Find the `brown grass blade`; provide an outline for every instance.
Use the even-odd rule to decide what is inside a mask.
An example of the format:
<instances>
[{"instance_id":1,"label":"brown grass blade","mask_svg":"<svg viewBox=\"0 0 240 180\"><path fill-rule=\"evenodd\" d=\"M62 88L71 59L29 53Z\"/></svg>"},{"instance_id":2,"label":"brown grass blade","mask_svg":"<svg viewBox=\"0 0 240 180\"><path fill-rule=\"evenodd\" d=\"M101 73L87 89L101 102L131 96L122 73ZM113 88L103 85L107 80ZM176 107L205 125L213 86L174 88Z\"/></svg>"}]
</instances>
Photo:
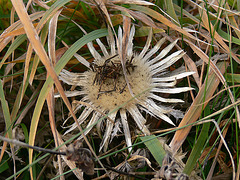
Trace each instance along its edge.
<instances>
[{"instance_id":1,"label":"brown grass blade","mask_svg":"<svg viewBox=\"0 0 240 180\"><path fill-rule=\"evenodd\" d=\"M43 46L40 41L36 31L29 17L22 1L16 0L12 0L12 3L23 25L27 35L34 49L42 62L46 68L48 72L54 81L58 90L62 97L75 121L77 122L77 119L65 94L64 95L64 91L53 68L50 63L49 59L45 51ZM29 162L32 163L32 152L33 152L30 148L29 153L29 158L30 156ZM34 139L30 140L29 139L29 144L32 145L34 144L34 141L31 141ZM33 178L31 169L30 168L31 176ZM80 126L78 126L81 132L81 130L82 130ZM85 141L88 141L85 136ZM35 135L31 136L34 137L35 137ZM36 135L36 132L32 132L35 133Z\"/></svg>"},{"instance_id":2,"label":"brown grass blade","mask_svg":"<svg viewBox=\"0 0 240 180\"><path fill-rule=\"evenodd\" d=\"M240 28L239 30L238 25L234 17L235 16L228 16L229 22L230 20L231 25L235 27L234 29L236 34L240 40ZM226 1L225 8L230 11L230 8L227 2ZM216 1L215 3L217 3Z\"/></svg>"},{"instance_id":3,"label":"brown grass blade","mask_svg":"<svg viewBox=\"0 0 240 180\"><path fill-rule=\"evenodd\" d=\"M185 39L186 43L187 41L188 43L192 49L206 64L211 63L209 64L210 66L210 67L214 72L220 80L224 86L226 86L226 82L223 76L219 70L213 62L213 61L208 59L210 58L198 47L191 42ZM219 60L221 60L220 58Z\"/></svg>"},{"instance_id":4,"label":"brown grass blade","mask_svg":"<svg viewBox=\"0 0 240 180\"><path fill-rule=\"evenodd\" d=\"M220 82L219 78L217 78L217 75L211 70L210 70L208 78L208 83L205 82L200 89L197 96L194 100L192 104L182 120L178 127L180 127L179 128L197 121L201 114L203 109L204 109L208 102L205 102L205 100L211 98L217 87ZM188 135L189 132L192 126L188 126L188 127L181 129L177 131L176 132L170 144L171 148L172 148L173 152L177 152ZM225 65L227 64L224 62L218 62L217 66L222 74L225 72L226 68ZM204 92L206 91L207 93Z\"/></svg>"},{"instance_id":5,"label":"brown grass blade","mask_svg":"<svg viewBox=\"0 0 240 180\"><path fill-rule=\"evenodd\" d=\"M219 43L219 47L222 47L224 51L230 55L234 58L236 62L240 63L240 59L237 57L235 53L233 53L225 43L223 40L223 38L215 31L214 30L214 28L211 22L209 22L209 19L205 10L201 9L199 10L200 12L198 13L202 14L202 18L203 26L210 32L208 33L213 33L213 30L214 32L214 39ZM201 5L202 6L204 7L204 5L202 2Z\"/></svg>"},{"instance_id":6,"label":"brown grass blade","mask_svg":"<svg viewBox=\"0 0 240 180\"><path fill-rule=\"evenodd\" d=\"M146 5L155 5L153 3L143 0L110 0L110 2L118 4L118 3L123 4L131 4Z\"/></svg>"},{"instance_id":7,"label":"brown grass blade","mask_svg":"<svg viewBox=\"0 0 240 180\"><path fill-rule=\"evenodd\" d=\"M106 6L104 1L102 0L93 0L96 4L99 9L100 7L100 11L103 12L107 19L107 20L111 27L114 32L115 32L114 29L111 19ZM104 18L103 20L105 20Z\"/></svg>"},{"instance_id":8,"label":"brown grass blade","mask_svg":"<svg viewBox=\"0 0 240 180\"><path fill-rule=\"evenodd\" d=\"M142 13L138 11L133 11L124 7L115 5L111 5L110 7L114 9L119 10L128 14L129 14L129 18L130 16L133 20L134 18L139 20L143 22L147 25L154 28L158 28L159 29L158 25L157 27L153 20L143 13Z\"/></svg>"},{"instance_id":9,"label":"brown grass blade","mask_svg":"<svg viewBox=\"0 0 240 180\"><path fill-rule=\"evenodd\" d=\"M50 60L54 67L56 63L56 56L55 47L56 41L55 43L56 38L57 26L58 18L61 12L61 10L59 10L53 17L50 21L49 25L48 42L48 49ZM55 104L54 93L54 89L53 86L49 93L46 100L47 100L47 104L49 113L49 119L51 130L52 131L55 143L56 148L57 147L60 145L58 141L58 137L55 120ZM61 160L61 158L59 154L57 157L58 161L59 169L59 174L63 174L63 170ZM64 176L61 176L60 179L63 180L64 180ZM49 76L47 72L47 77Z\"/></svg>"},{"instance_id":10,"label":"brown grass blade","mask_svg":"<svg viewBox=\"0 0 240 180\"><path fill-rule=\"evenodd\" d=\"M29 80L29 84L32 84L33 80L34 80L35 74L40 61L39 57L36 53L33 59L33 62L30 74ZM45 44L47 39L48 29L48 25L46 24L43 28L40 35L40 39L43 45L44 44Z\"/></svg>"},{"instance_id":11,"label":"brown grass blade","mask_svg":"<svg viewBox=\"0 0 240 180\"><path fill-rule=\"evenodd\" d=\"M240 178L240 156L238 162L239 162L238 165L238 167L236 175L236 180L239 180Z\"/></svg>"},{"instance_id":12,"label":"brown grass blade","mask_svg":"<svg viewBox=\"0 0 240 180\"><path fill-rule=\"evenodd\" d=\"M192 39L197 41L201 41L200 40L189 33L188 33L186 29L183 29L170 21L165 17L159 13L149 8L135 5L131 5L130 8L131 9L133 9L144 13L159 21L165 25L175 30Z\"/></svg>"},{"instance_id":13,"label":"brown grass blade","mask_svg":"<svg viewBox=\"0 0 240 180\"><path fill-rule=\"evenodd\" d=\"M5 30L4 31L0 36L0 52L4 49L2 48L6 48L5 47L14 37L15 36L11 36L3 38L5 35L6 34L7 34L13 31L22 27L21 21L20 20L16 22L10 26ZM43 16L44 12L37 12L35 13L31 15L30 14L30 19L33 21ZM2 61L4 62L3 59ZM0 66L1 68L1 63Z\"/></svg>"},{"instance_id":14,"label":"brown grass blade","mask_svg":"<svg viewBox=\"0 0 240 180\"><path fill-rule=\"evenodd\" d=\"M48 44L48 48L49 56L53 65L57 64L56 63L56 51L55 47L56 41L55 43L56 38L57 26L58 18L62 10L59 10L53 17L50 21L49 25L49 29Z\"/></svg>"},{"instance_id":15,"label":"brown grass blade","mask_svg":"<svg viewBox=\"0 0 240 180\"><path fill-rule=\"evenodd\" d=\"M124 16L123 19L123 35L122 46L122 50L121 55L119 54L121 57L122 55L122 64L125 69L123 70L126 71L125 65L126 61L127 50L128 48L128 43L130 31L131 23L131 19L127 17Z\"/></svg>"},{"instance_id":16,"label":"brown grass blade","mask_svg":"<svg viewBox=\"0 0 240 180\"><path fill-rule=\"evenodd\" d=\"M15 64L16 63L10 62L9 63L5 68L4 75L5 76L6 76L10 73L13 68ZM10 81L16 77L17 76L12 76L14 77L5 77L2 79L3 87L4 85L7 81Z\"/></svg>"},{"instance_id":17,"label":"brown grass blade","mask_svg":"<svg viewBox=\"0 0 240 180\"><path fill-rule=\"evenodd\" d=\"M47 103L49 115L49 119L51 130L52 131L55 143L55 145L57 148L60 144L59 143L57 131L56 127L55 118L55 104L54 93L54 89L52 88L49 93L46 100L47 100ZM59 171L60 174L63 174L63 171L61 159L60 155L57 156L58 161ZM64 180L64 176L62 176L61 175L60 180Z\"/></svg>"},{"instance_id":18,"label":"brown grass blade","mask_svg":"<svg viewBox=\"0 0 240 180\"><path fill-rule=\"evenodd\" d=\"M223 75L219 70L215 64L216 63L213 63L210 59L209 61L209 57L199 48L189 41L187 40L184 41L188 42L190 46L193 50L206 64L210 63L210 66L211 68L214 72L225 87L228 90L230 98L232 103L235 103L235 99L231 90L228 88L227 83ZM235 110L236 110L237 119L239 127L240 127L240 115L238 107L236 106ZM219 59L220 61L220 56Z\"/></svg>"},{"instance_id":19,"label":"brown grass blade","mask_svg":"<svg viewBox=\"0 0 240 180\"><path fill-rule=\"evenodd\" d=\"M215 14L210 11L209 12L209 13L212 19L214 18L222 22L235 30L235 31L240 33L240 28L239 30L238 26L234 26L231 24L225 21L224 18L217 17ZM222 16L222 17L226 17L228 16L229 18L231 17L238 16L239 14L239 13L235 11L231 11L227 9L229 8L223 8L218 6L217 8L218 8L225 11L227 13L223 13ZM185 10L183 8L183 14L190 18L192 20L196 22L196 23L201 25L204 26L201 21L194 16L189 13ZM195 2L193 1L189 1L188 2L192 6L199 7L197 8L204 10L202 11L206 11L205 6L204 8ZM174 6L179 13L181 12L180 7L178 7L175 3ZM216 7L213 3L214 3L214 2L210 4L213 8ZM224 6L228 7L227 6L227 2L223 4L225 5ZM218 11L218 10L219 9L215 10ZM224 15L228 15L226 16Z\"/></svg>"},{"instance_id":20,"label":"brown grass blade","mask_svg":"<svg viewBox=\"0 0 240 180\"><path fill-rule=\"evenodd\" d=\"M3 34L2 38L8 38L6 37L16 36L20 35L25 34L25 31L23 27L19 27L21 28L17 28L17 29L12 31L8 33ZM32 25L36 28L38 24L39 23L35 23Z\"/></svg>"},{"instance_id":21,"label":"brown grass blade","mask_svg":"<svg viewBox=\"0 0 240 180\"><path fill-rule=\"evenodd\" d=\"M22 80L23 87L25 87L28 74L30 61L31 59L32 53L33 51L32 46L33 45L29 44L26 56L24 71L24 73L23 82ZM24 94L24 90L25 88L22 88L22 91L20 99L22 99L19 101L23 101L22 100ZM19 108L21 104L22 103L19 103Z\"/></svg>"},{"instance_id":22,"label":"brown grass blade","mask_svg":"<svg viewBox=\"0 0 240 180\"><path fill-rule=\"evenodd\" d=\"M218 157L221 150L222 144L223 146L223 141L221 140L218 146L218 148L215 154L215 157L210 170L209 172L206 180L211 180L213 175L217 160ZM223 120L224 126L226 122L228 123L224 130L223 131L222 136L225 138L226 135L229 127L230 125L230 124L228 119L224 121Z\"/></svg>"},{"instance_id":23,"label":"brown grass blade","mask_svg":"<svg viewBox=\"0 0 240 180\"><path fill-rule=\"evenodd\" d=\"M0 162L1 162L6 149L8 143L4 141L2 147L0 157ZM7 136L8 135L4 136L7 137Z\"/></svg>"},{"instance_id":24,"label":"brown grass blade","mask_svg":"<svg viewBox=\"0 0 240 180\"><path fill-rule=\"evenodd\" d=\"M78 122L76 117L71 107L71 105L65 94L57 75L56 74L51 64L42 44L41 43L37 34L37 32L33 26L29 17L22 1L18 0L12 0L12 3L18 15L24 26L24 28L29 39L35 51L44 65L47 70L47 71L53 80L56 86L58 91L61 95L61 96L67 107L74 120L75 121L80 132L82 132L82 129ZM36 137L37 124L38 120L37 122L33 122L33 126L31 126L30 131L29 138L30 136L29 143L30 145L34 145L35 135ZM89 148L92 152L95 157L97 158L97 157L92 148L88 140L84 134L83 133L83 137ZM32 162L33 149L29 149L29 163L33 163ZM32 167L30 170L31 178L33 178L32 173ZM103 167L102 163L99 161L100 165Z\"/></svg>"},{"instance_id":25,"label":"brown grass blade","mask_svg":"<svg viewBox=\"0 0 240 180\"><path fill-rule=\"evenodd\" d=\"M42 81L35 90L31 96L29 100L29 102L24 108L24 110L23 110L18 118L15 123L16 125L21 123L24 118L29 111L34 106L36 101L37 101L37 96L42 87L43 83L43 81ZM12 113L11 115L14 120L16 117L16 113ZM12 112L17 111L15 105Z\"/></svg>"}]
</instances>

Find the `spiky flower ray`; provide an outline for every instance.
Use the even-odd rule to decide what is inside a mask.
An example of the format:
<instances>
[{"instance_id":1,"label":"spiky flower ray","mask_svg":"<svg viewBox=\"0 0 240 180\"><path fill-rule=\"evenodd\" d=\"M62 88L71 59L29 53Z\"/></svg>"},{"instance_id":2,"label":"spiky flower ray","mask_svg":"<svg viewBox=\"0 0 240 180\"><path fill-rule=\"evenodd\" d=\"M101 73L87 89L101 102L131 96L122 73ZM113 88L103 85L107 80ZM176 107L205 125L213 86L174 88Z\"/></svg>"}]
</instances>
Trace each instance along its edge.
<instances>
[{"instance_id":1,"label":"spiky flower ray","mask_svg":"<svg viewBox=\"0 0 240 180\"><path fill-rule=\"evenodd\" d=\"M133 39L135 32L135 27L132 26L127 47L127 76L132 91L134 95L142 94L136 99L123 106L119 111L121 124L123 128L127 146L131 146L132 145L127 116L127 112L129 113L139 128L145 135L149 135L150 132L146 125L146 120L143 116L140 110L142 110L151 115L161 119L173 125L175 125L166 114L173 114L177 112L173 108L162 106L160 102L169 103L175 103L184 102L180 99L172 99L160 97L158 93L167 93L174 94L188 91L193 88L186 87L176 88L175 85L177 80L193 74L192 72L184 72L184 71L177 73L165 71L167 68L183 57L184 53L182 50L177 51L167 56L172 48L174 47L177 41L175 41L163 49L156 57L152 58L165 41L165 38L161 39L150 51L149 49L152 38L152 31L150 31L148 38L144 47L140 54L133 53ZM60 80L70 85L80 86L81 90L77 94L81 95L82 97L81 101L87 102L94 108L86 107L78 118L79 124L83 123L86 119L90 118L87 128L98 121L102 116L99 112L107 113L129 100L132 96L126 84L122 69L119 69L120 58L117 53L115 40L111 33L107 38L110 49L110 53L99 39L96 40L103 54L103 57L94 49L92 42L87 45L94 59L94 67L83 73L72 73L64 69L60 74ZM111 136L117 135L115 131L120 127L116 127L114 122L116 121L117 113L116 111L108 116L114 121L106 120L106 126L103 139L100 147L100 151L104 146L104 152L107 148ZM118 40L121 48L123 33L121 28L118 29ZM77 127L75 123L65 132L65 134L70 132ZM86 134L92 129L90 128L84 133ZM152 89L144 93L141 93L150 88ZM97 127L101 127L101 121L97 126ZM83 105L80 105L76 108L79 108ZM94 109L100 110L96 112Z\"/></svg>"}]
</instances>

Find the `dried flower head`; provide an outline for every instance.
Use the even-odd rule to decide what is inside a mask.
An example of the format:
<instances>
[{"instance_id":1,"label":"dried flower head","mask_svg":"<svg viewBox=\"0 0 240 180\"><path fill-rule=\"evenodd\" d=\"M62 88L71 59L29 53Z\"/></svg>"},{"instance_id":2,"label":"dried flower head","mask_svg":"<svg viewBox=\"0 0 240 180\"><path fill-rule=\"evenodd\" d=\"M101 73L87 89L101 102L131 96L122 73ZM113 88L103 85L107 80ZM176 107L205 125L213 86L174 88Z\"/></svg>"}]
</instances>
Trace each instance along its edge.
<instances>
[{"instance_id":1,"label":"dried flower head","mask_svg":"<svg viewBox=\"0 0 240 180\"><path fill-rule=\"evenodd\" d=\"M100 111L106 114L127 101L132 98L132 94L136 95L140 94L137 98L131 101L121 108L116 112L110 114L109 118L113 120L106 119L106 126L104 131L104 135L100 150L104 147L105 151L112 136L115 136L119 129L119 124L123 127L126 142L128 146L132 145L130 132L128 123L127 112L128 112L139 128L146 136L150 134L149 130L146 125L146 120L143 116L140 109L151 115L162 119L171 124L175 125L166 114L170 114L174 115L177 111L171 108L161 105L161 102L168 103L178 103L183 101L179 99L172 99L160 97L158 93L165 93L174 94L188 91L193 88L183 87L175 88L176 80L193 74L191 72L179 71L168 72L167 68L184 56L184 51L180 50L168 55L170 50L174 47L177 41L175 41L163 49L159 54L155 55L165 41L165 38L161 39L152 49L149 49L152 38L152 31L150 31L145 46L139 54L133 52L133 39L136 27L132 26L129 36L127 47L126 61L125 65L130 88L127 86L119 56L116 52L121 52L123 36L121 27L118 31L118 38L120 51L117 51L115 41L111 32L107 38L110 49L110 53L98 38L96 41L101 49L103 57L96 51L92 43L88 43L88 47L95 60L90 66L88 71L81 73L73 73L63 69L60 75L60 80L70 85L80 86L81 90L77 94L82 96L81 101L89 103L92 107L85 107L78 119L80 124L89 118L91 118L87 126L88 127L97 122L102 115ZM66 133L71 131L77 127L74 123L71 128ZM116 123L119 115L120 123ZM92 129L90 128L84 133L87 133ZM96 126L100 127L102 122ZM145 90L151 88L148 92ZM83 107L80 104L78 108ZM97 108L99 111L95 111Z\"/></svg>"}]
</instances>

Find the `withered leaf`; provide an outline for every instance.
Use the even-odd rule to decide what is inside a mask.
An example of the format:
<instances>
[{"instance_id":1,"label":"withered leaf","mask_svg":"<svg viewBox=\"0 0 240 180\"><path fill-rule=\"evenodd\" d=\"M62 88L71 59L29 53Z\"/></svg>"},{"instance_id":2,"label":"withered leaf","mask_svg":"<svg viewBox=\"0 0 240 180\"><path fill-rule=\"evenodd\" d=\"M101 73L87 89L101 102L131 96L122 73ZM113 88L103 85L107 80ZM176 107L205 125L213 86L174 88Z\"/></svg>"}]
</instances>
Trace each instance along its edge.
<instances>
[{"instance_id":1,"label":"withered leaf","mask_svg":"<svg viewBox=\"0 0 240 180\"><path fill-rule=\"evenodd\" d=\"M68 160L73 161L76 163L76 166L88 175L93 175L94 173L94 160L92 156L92 154L90 150L86 148L78 148L78 147L71 144L68 148L66 152Z\"/></svg>"}]
</instances>

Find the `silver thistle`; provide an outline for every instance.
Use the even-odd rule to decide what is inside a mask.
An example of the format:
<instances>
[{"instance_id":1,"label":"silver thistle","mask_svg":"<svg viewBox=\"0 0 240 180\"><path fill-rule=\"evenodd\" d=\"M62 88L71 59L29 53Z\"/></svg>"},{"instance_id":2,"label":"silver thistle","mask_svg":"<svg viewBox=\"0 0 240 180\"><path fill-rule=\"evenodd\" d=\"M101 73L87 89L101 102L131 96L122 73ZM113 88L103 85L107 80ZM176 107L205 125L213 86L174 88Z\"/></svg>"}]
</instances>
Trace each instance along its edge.
<instances>
[{"instance_id":1,"label":"silver thistle","mask_svg":"<svg viewBox=\"0 0 240 180\"><path fill-rule=\"evenodd\" d=\"M110 114L109 118L113 120L106 119L106 125L102 142L100 148L106 150L112 135L116 135L116 129L119 129L119 123L114 123L117 118L117 114L119 111L121 125L123 128L127 146L132 146L130 131L128 123L127 111L135 122L140 131L146 135L150 135L150 132L146 125L146 120L143 116L140 109L151 115L162 119L170 124L174 125L173 121L165 114L176 114L177 111L172 108L161 105L161 102L168 103L180 103L184 101L180 99L163 98L158 95L160 93L174 94L188 91L193 88L187 87L175 87L177 80L193 74L192 72L178 71L168 72L167 68L183 57L185 53L181 50L175 52L169 55L170 50L174 47L177 42L176 40L163 49L158 55L154 56L166 40L165 38L161 39L152 49L149 49L153 34L150 30L145 46L139 54L133 52L133 39L136 27L132 26L129 36L129 40L127 46L126 67L128 72L127 77L133 94L136 95L140 94L137 99L131 101L116 112ZM109 53L106 48L100 40L95 39L101 49L103 57L97 52L92 43L88 43L88 47L94 59L94 66L84 73L73 73L63 69L58 78L69 85L80 86L82 89L74 94L66 93L70 96L82 95L81 101L86 102L91 105L84 109L78 119L78 121L81 125L86 119L90 118L87 128L98 121L103 116L99 111L106 114L127 101L133 97L126 85L125 79L121 69L115 71L110 69L119 67L120 59L117 52L121 52L123 33L121 27L119 27L118 34L118 38L120 51L116 49L116 44L113 36L111 32L107 38L110 51ZM77 127L75 123L66 131L65 135ZM92 129L90 128L84 133L87 134ZM79 104L77 110L84 105ZM101 121L96 127L101 127ZM151 88L148 92L144 90Z\"/></svg>"}]
</instances>

